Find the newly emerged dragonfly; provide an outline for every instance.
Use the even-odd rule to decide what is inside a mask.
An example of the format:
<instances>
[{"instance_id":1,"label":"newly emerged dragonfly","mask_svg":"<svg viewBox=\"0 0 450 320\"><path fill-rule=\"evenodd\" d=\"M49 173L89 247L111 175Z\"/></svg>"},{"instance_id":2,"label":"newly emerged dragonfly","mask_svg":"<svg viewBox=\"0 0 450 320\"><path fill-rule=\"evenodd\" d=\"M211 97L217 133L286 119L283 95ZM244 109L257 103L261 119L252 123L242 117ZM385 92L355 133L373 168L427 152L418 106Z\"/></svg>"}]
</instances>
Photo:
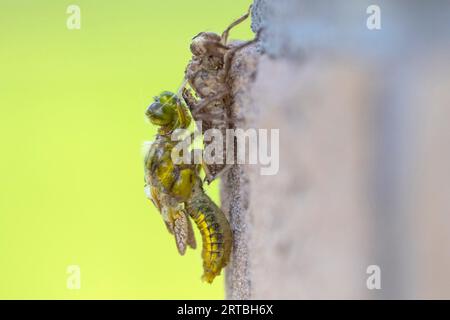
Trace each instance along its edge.
<instances>
[{"instance_id":1,"label":"newly emerged dragonfly","mask_svg":"<svg viewBox=\"0 0 450 320\"><path fill-rule=\"evenodd\" d=\"M174 164L171 155L172 151L178 142L170 138L175 129L185 129L189 127L191 120L187 107L176 95L170 92L164 92L159 96L154 98L154 102L147 108L146 115L152 124L158 126L158 132L145 157L145 189L148 197L154 204L161 214L169 232L174 235L176 245L180 254L184 254L188 246L195 248L196 244L190 218L194 221L201 233L203 244L202 255L204 273L201 279L211 283L214 279L228 263L232 244L232 233L228 222L223 212L208 196L203 189L203 182L200 176L201 165L195 164Z\"/></svg>"}]
</instances>

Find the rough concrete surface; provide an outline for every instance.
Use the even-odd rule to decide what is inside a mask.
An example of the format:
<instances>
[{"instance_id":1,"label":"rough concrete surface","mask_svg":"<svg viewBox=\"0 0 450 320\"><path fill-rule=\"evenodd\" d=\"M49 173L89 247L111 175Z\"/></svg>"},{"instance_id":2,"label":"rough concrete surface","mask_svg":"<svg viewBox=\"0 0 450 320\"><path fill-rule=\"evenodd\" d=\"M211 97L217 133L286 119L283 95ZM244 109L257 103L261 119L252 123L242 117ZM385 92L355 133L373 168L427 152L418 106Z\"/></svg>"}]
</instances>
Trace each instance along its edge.
<instances>
[{"instance_id":1,"label":"rough concrete surface","mask_svg":"<svg viewBox=\"0 0 450 320\"><path fill-rule=\"evenodd\" d=\"M228 216L233 232L233 250L230 264L226 271L226 286L227 298L232 299L249 299L251 296L250 290L251 286L249 272L249 248L248 246L250 237L249 222L248 200L249 189L247 172L244 166L235 164L222 178L221 187L222 208ZM259 54L256 44L237 52L231 71L231 81L233 84L233 93L234 97L233 114L235 118L235 127L246 129L248 124L248 115L252 105L249 93L251 84L254 80Z\"/></svg>"},{"instance_id":2,"label":"rough concrete surface","mask_svg":"<svg viewBox=\"0 0 450 320\"><path fill-rule=\"evenodd\" d=\"M450 2L438 1L432 5L419 0L379 1L384 27L376 32L366 28L367 8L372 1L341 0L331 1L303 0L254 0L251 28L256 32L262 30L260 43L237 54L232 70L237 128L279 129L279 173L271 176L262 176L257 165L234 166L222 179L222 205L230 220L234 234L234 250L226 275L227 297L231 299L420 298L450 298L450 258L449 181L450 91L448 60L450 37L447 25L450 18ZM366 269L369 265L379 266L381 271L381 289L368 290Z\"/></svg>"},{"instance_id":3,"label":"rough concrete surface","mask_svg":"<svg viewBox=\"0 0 450 320\"><path fill-rule=\"evenodd\" d=\"M372 106L360 107L372 95L365 73L344 59L323 60L319 58L302 65L294 65L286 61L277 61L262 57L259 65L257 78L252 90L254 102L262 110L254 125L261 128L280 129L280 168L278 174L271 176L261 176L256 167L249 176L251 188L250 199L250 208L252 227L251 251L256 253L250 256L251 268L252 299L353 298L363 297L366 292L364 278L365 268L368 264L370 209L366 201L370 171L370 150L366 143L371 137L366 122ZM346 84L337 89L339 83ZM266 77L271 74L270 82Z\"/></svg>"}]
</instances>

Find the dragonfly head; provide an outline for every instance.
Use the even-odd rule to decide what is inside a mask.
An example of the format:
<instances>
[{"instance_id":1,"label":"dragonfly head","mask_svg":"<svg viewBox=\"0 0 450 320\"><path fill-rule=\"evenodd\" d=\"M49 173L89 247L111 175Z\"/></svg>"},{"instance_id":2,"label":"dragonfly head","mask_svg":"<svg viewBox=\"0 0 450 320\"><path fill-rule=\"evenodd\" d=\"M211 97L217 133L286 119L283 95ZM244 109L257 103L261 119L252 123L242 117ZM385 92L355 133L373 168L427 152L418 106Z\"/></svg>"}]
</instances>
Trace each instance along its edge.
<instances>
[{"instance_id":1,"label":"dragonfly head","mask_svg":"<svg viewBox=\"0 0 450 320\"><path fill-rule=\"evenodd\" d=\"M145 113L150 122L153 124L170 130L178 128L187 128L190 123L190 117L188 113L187 108L182 102L175 94L171 92L165 91L158 96L154 98L154 102L148 107Z\"/></svg>"}]
</instances>

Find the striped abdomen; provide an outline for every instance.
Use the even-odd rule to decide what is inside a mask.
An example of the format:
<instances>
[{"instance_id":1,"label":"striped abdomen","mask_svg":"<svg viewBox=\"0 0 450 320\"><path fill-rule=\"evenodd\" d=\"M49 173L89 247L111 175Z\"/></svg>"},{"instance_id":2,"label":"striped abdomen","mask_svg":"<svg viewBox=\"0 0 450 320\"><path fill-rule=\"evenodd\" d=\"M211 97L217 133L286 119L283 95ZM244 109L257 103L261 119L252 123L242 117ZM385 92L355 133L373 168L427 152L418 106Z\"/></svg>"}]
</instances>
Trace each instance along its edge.
<instances>
[{"instance_id":1,"label":"striped abdomen","mask_svg":"<svg viewBox=\"0 0 450 320\"><path fill-rule=\"evenodd\" d=\"M189 214L195 222L199 229L202 236L203 244L202 254L204 273L201 279L210 283L214 279L228 263L232 244L232 233L228 222L224 214L220 209L201 189L197 189L191 198L186 204L186 208Z\"/></svg>"}]
</instances>

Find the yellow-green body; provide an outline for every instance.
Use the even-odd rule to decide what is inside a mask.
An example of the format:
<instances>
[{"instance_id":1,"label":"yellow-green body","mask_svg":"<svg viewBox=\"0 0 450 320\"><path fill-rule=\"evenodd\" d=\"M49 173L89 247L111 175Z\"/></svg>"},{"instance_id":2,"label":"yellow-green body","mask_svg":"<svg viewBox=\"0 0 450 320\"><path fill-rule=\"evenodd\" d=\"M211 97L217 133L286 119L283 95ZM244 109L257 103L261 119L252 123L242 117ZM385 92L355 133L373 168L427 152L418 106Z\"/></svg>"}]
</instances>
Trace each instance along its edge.
<instances>
[{"instance_id":1,"label":"yellow-green body","mask_svg":"<svg viewBox=\"0 0 450 320\"><path fill-rule=\"evenodd\" d=\"M147 111L147 115L151 122L160 126L156 139L152 144L145 158L145 182L148 196L159 210L168 229L175 237L178 250L183 255L188 245L194 249L196 245L190 218L192 218L198 227L202 236L203 244L202 254L204 271L202 279L210 283L228 263L231 250L232 236L229 224L225 216L218 206L207 196L202 187L202 181L199 175L200 166L195 164L175 164L172 160L171 154L178 141L172 141L171 134L175 129L189 127L190 118L187 109L175 95L168 93L164 93L155 99L155 103L151 105Z\"/></svg>"},{"instance_id":2,"label":"yellow-green body","mask_svg":"<svg viewBox=\"0 0 450 320\"><path fill-rule=\"evenodd\" d=\"M230 226L224 214L215 204L203 191L199 185L192 195L186 203L186 209L189 214L199 229L202 236L203 247L202 250L203 266L204 272L202 279L207 282L211 283L215 277L220 274L222 268L228 264L231 251L232 237Z\"/></svg>"}]
</instances>

